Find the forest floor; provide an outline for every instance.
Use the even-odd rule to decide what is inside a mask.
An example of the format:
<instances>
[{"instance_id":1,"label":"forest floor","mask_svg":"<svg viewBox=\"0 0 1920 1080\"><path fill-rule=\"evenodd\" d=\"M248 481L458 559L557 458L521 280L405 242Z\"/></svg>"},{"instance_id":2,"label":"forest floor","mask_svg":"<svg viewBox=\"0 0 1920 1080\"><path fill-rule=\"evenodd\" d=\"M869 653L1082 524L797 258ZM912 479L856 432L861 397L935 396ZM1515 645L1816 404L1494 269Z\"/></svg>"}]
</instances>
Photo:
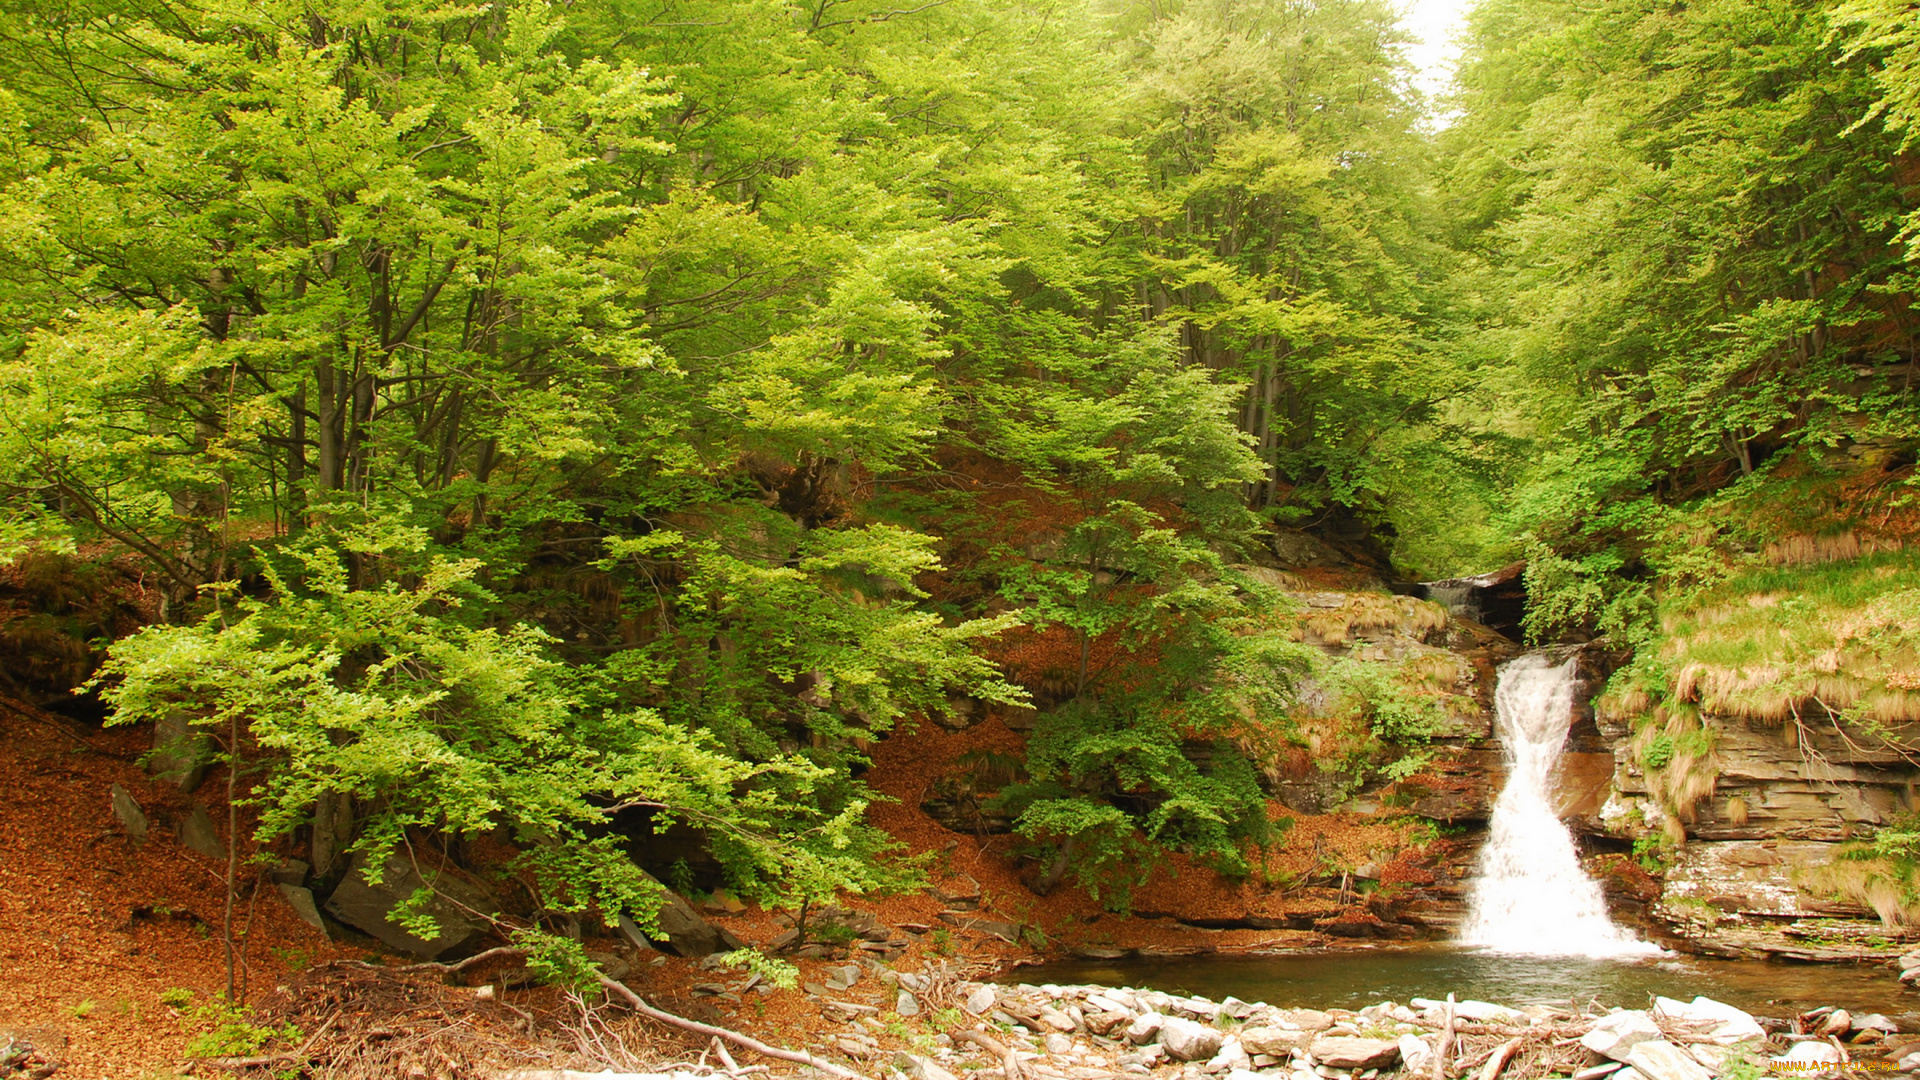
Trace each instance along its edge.
<instances>
[{"instance_id":1,"label":"forest floor","mask_svg":"<svg viewBox=\"0 0 1920 1080\"><path fill-rule=\"evenodd\" d=\"M0 931L0 1043L21 1036L61 1063L60 1077L143 1080L182 1075L192 1068L186 1045L206 1021L161 999L171 990L188 989L202 1002L225 989L228 976L223 934L225 865L183 847L175 833L192 803L171 786L153 782L137 763L151 736L145 729L102 729L0 698ZM871 912L886 924L926 927L890 966L900 972L947 971L979 976L1086 946L1196 953L1359 944L1299 930L1198 930L1169 916L1198 917L1281 911L1295 903L1326 905L1325 890L1270 891L1221 879L1208 869L1172 863L1135 894L1136 907L1161 917L1123 917L1107 913L1084 890L1067 885L1042 898L1022 885L1005 836L956 835L919 809L922 788L962 753L985 746L1015 749L1020 736L991 719L959 734L924 725L876 744L870 783L899 802L878 805L872 817L915 853L934 852L936 878L967 874L980 884L982 914L1032 929L1016 944L976 930L941 927L942 902L928 893L848 899L847 907ZM298 920L269 884L238 904L232 920L247 942L235 968L261 1013L301 1021L316 1000L343 1001L344 986L403 960L378 954L369 941L335 942ZM664 1008L752 1033L775 1045L820 1045L839 1024L823 1015L818 996L797 989L735 999L699 995L691 988L717 976L690 959L630 954L629 986ZM1274 868L1296 873L1331 851L1352 862L1403 842L1395 827L1330 816L1298 820ZM553 1064L567 1004L550 990L504 989L501 1016L530 1016L518 1036L531 1060ZM602 1028L659 1059L698 1054L700 1042L647 1024ZM766 945L786 927L779 913L752 909L713 918L751 944ZM118 783L142 806L151 825L145 843L135 844L113 812L108 791ZM224 827L225 809L217 776L194 795ZM801 959L802 982L817 984L843 959ZM471 1004L472 990L444 990ZM441 1001L424 1014L452 1015ZM470 1075L421 1070L420 1077Z\"/></svg>"}]
</instances>

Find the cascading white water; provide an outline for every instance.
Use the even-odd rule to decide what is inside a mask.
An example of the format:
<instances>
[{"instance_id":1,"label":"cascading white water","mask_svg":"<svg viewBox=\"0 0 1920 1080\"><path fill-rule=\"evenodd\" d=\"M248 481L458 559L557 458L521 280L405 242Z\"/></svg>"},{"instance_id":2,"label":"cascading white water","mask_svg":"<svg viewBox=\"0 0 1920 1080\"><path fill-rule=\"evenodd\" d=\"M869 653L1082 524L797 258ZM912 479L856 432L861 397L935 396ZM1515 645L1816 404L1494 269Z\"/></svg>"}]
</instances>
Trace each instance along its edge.
<instances>
[{"instance_id":1,"label":"cascading white water","mask_svg":"<svg viewBox=\"0 0 1920 1080\"><path fill-rule=\"evenodd\" d=\"M1506 783L1493 808L1489 840L1481 853L1462 940L1503 952L1555 955L1616 956L1659 953L1658 947L1639 941L1610 921L1600 887L1580 868L1571 833L1559 819L1552 801L1551 783L1571 723L1576 661L1570 658L1561 663L1539 653L1519 657L1501 668L1495 694L1496 722L1509 767Z\"/></svg>"}]
</instances>

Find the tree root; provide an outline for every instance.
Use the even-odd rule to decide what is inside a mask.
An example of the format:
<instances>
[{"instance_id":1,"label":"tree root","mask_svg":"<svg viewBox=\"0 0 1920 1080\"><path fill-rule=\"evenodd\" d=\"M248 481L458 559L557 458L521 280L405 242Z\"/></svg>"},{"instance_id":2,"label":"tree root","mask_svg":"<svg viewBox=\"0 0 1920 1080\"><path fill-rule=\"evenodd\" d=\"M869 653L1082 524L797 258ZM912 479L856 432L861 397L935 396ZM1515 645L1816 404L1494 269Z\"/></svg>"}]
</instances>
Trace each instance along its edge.
<instances>
[{"instance_id":1,"label":"tree root","mask_svg":"<svg viewBox=\"0 0 1920 1080\"><path fill-rule=\"evenodd\" d=\"M683 1018L652 1006L624 984L602 974L597 977L601 986L636 1012L658 1022L690 1032L723 1039L767 1057L806 1065L844 1080L867 1080L865 1076L809 1053L774 1047L748 1036L728 1029Z\"/></svg>"}]
</instances>

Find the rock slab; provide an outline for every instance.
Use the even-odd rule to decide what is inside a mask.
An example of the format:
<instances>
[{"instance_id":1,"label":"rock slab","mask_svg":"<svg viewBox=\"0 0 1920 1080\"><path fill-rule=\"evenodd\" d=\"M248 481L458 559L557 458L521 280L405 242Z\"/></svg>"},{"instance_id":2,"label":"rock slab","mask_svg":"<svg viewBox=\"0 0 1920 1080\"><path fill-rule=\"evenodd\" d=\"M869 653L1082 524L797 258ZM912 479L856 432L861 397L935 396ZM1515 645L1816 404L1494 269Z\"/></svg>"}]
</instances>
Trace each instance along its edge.
<instances>
[{"instance_id":1,"label":"rock slab","mask_svg":"<svg viewBox=\"0 0 1920 1080\"><path fill-rule=\"evenodd\" d=\"M1369 1069L1389 1067L1399 1060L1401 1051L1398 1042L1394 1040L1339 1036L1329 1036L1315 1039L1309 1050L1315 1062L1333 1069Z\"/></svg>"},{"instance_id":2,"label":"rock slab","mask_svg":"<svg viewBox=\"0 0 1920 1080\"><path fill-rule=\"evenodd\" d=\"M1628 1064L1651 1080L1712 1080L1711 1074L1691 1056L1678 1047L1663 1040L1650 1040L1635 1045L1629 1053Z\"/></svg>"},{"instance_id":3,"label":"rock slab","mask_svg":"<svg viewBox=\"0 0 1920 1080\"><path fill-rule=\"evenodd\" d=\"M1212 1026L1181 1017L1168 1017L1159 1029L1159 1042L1169 1057L1181 1061L1202 1061L1210 1058L1220 1050L1224 1041L1222 1033Z\"/></svg>"},{"instance_id":4,"label":"rock slab","mask_svg":"<svg viewBox=\"0 0 1920 1080\"><path fill-rule=\"evenodd\" d=\"M465 914L461 906L488 911L492 906L476 888L446 873L438 874L430 885L437 894L425 910L438 923L438 934L427 940L412 934L387 917L397 905L429 885L409 862L395 856L387 860L379 884L369 880L365 855L357 856L344 880L327 901L326 910L334 918L377 939L400 952L435 960L469 946L483 934L485 928Z\"/></svg>"}]
</instances>

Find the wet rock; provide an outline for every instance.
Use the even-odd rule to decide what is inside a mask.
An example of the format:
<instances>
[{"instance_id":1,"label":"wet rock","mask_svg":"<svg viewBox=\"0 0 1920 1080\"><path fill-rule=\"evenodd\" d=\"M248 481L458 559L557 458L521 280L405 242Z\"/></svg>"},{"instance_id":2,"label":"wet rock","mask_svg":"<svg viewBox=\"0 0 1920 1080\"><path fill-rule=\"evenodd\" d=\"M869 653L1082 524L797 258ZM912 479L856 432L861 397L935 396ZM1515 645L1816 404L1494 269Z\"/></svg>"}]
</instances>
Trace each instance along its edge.
<instances>
[{"instance_id":1,"label":"wet rock","mask_svg":"<svg viewBox=\"0 0 1920 1080\"><path fill-rule=\"evenodd\" d=\"M1136 1046L1154 1041L1168 1018L1156 1012L1145 1012L1134 1018L1128 1025L1125 1031L1125 1039Z\"/></svg>"},{"instance_id":2,"label":"wet rock","mask_svg":"<svg viewBox=\"0 0 1920 1080\"><path fill-rule=\"evenodd\" d=\"M149 827L147 817L139 805L125 788L116 783L110 786L109 795L112 812L135 844L145 843Z\"/></svg>"},{"instance_id":3,"label":"wet rock","mask_svg":"<svg viewBox=\"0 0 1920 1080\"><path fill-rule=\"evenodd\" d=\"M1251 1053L1271 1055L1275 1057L1285 1057L1308 1042L1312 1036L1305 1031L1266 1026L1244 1028L1239 1034L1240 1043Z\"/></svg>"},{"instance_id":4,"label":"wet rock","mask_svg":"<svg viewBox=\"0 0 1920 1080\"><path fill-rule=\"evenodd\" d=\"M1817 1033L1824 1036L1842 1036L1850 1033L1852 1026L1852 1016L1846 1009L1837 1009L1823 1020L1817 1028Z\"/></svg>"},{"instance_id":5,"label":"wet rock","mask_svg":"<svg viewBox=\"0 0 1920 1080\"><path fill-rule=\"evenodd\" d=\"M1359 1070L1389 1067L1400 1058L1400 1048L1396 1040L1332 1036L1315 1039L1310 1047L1310 1054L1317 1063L1335 1069Z\"/></svg>"},{"instance_id":6,"label":"wet rock","mask_svg":"<svg viewBox=\"0 0 1920 1080\"><path fill-rule=\"evenodd\" d=\"M1711 1073L1679 1047L1663 1040L1650 1040L1636 1044L1628 1054L1628 1064L1651 1080L1711 1080Z\"/></svg>"},{"instance_id":7,"label":"wet rock","mask_svg":"<svg viewBox=\"0 0 1920 1080\"><path fill-rule=\"evenodd\" d=\"M1853 1032L1860 1033L1871 1031L1876 1031L1885 1034L1892 1034L1898 1031L1897 1025L1884 1015L1875 1013L1853 1018L1851 1027Z\"/></svg>"},{"instance_id":8,"label":"wet rock","mask_svg":"<svg viewBox=\"0 0 1920 1080\"><path fill-rule=\"evenodd\" d=\"M1208 1059L1220 1050L1225 1037L1216 1028L1184 1017L1168 1017L1161 1026L1158 1041L1170 1058L1181 1061L1196 1061Z\"/></svg>"},{"instance_id":9,"label":"wet rock","mask_svg":"<svg viewBox=\"0 0 1920 1080\"><path fill-rule=\"evenodd\" d=\"M1628 1061L1632 1048L1642 1042L1663 1039L1663 1034L1648 1013L1642 1010L1621 1010L1600 1019L1580 1039L1581 1044L1594 1053L1623 1062Z\"/></svg>"},{"instance_id":10,"label":"wet rock","mask_svg":"<svg viewBox=\"0 0 1920 1080\"><path fill-rule=\"evenodd\" d=\"M370 880L365 855L356 857L348 874L326 903L326 911L342 923L366 933L398 951L433 960L466 948L484 934L485 928L466 914L464 909L488 910L492 906L479 890L450 874L438 873L429 882L405 859L391 856L385 864L379 883ZM422 939L387 918L395 907L422 889L431 887L437 894L424 910L437 922L438 932L432 939Z\"/></svg>"}]
</instances>

